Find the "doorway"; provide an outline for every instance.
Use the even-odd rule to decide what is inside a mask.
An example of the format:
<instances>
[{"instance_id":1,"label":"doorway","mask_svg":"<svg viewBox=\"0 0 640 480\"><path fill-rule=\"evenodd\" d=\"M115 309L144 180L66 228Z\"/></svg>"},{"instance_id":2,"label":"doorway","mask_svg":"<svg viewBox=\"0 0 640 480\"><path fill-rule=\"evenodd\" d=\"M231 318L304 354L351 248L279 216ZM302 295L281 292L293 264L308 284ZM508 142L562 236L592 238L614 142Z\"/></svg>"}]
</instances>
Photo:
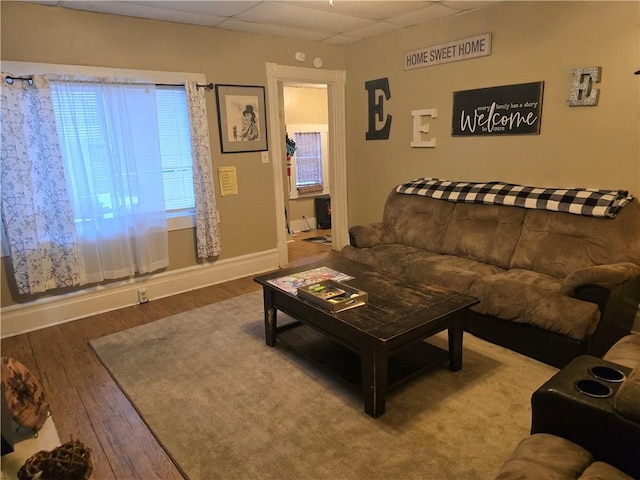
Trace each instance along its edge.
<instances>
[{"instance_id":1,"label":"doorway","mask_svg":"<svg viewBox=\"0 0 640 480\"><path fill-rule=\"evenodd\" d=\"M329 171L330 160L328 145L328 101L326 84L287 83L283 83L283 119L287 142L285 193L284 198L288 233L290 242L297 233L316 229L330 229L330 205L331 185Z\"/></svg>"},{"instance_id":2,"label":"doorway","mask_svg":"<svg viewBox=\"0 0 640 480\"><path fill-rule=\"evenodd\" d=\"M328 137L329 175L331 188L332 232L332 250L339 250L349 242L348 235L346 180L346 137L345 72L294 67L267 63L268 122L269 128L271 158L274 176L277 236L278 263L281 268L288 265L287 241L288 237L285 210L286 149L283 104L283 84L319 84L326 85L328 102Z\"/></svg>"}]
</instances>

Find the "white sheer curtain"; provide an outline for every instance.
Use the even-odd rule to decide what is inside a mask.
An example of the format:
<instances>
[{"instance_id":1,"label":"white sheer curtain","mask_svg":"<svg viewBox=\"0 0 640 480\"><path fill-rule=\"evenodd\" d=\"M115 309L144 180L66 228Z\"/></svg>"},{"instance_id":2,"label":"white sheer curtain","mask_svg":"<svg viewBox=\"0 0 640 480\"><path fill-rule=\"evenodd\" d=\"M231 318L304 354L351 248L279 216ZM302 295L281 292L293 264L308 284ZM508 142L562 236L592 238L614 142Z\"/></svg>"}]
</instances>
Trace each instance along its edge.
<instances>
[{"instance_id":1,"label":"white sheer curtain","mask_svg":"<svg viewBox=\"0 0 640 480\"><path fill-rule=\"evenodd\" d=\"M199 258L205 258L219 255L221 248L219 229L219 215L216 204L211 158L205 94L204 89L199 89L194 81L187 81L185 84L191 128L191 134L193 165L194 189L196 216L196 229L197 253Z\"/></svg>"},{"instance_id":2,"label":"white sheer curtain","mask_svg":"<svg viewBox=\"0 0 640 480\"><path fill-rule=\"evenodd\" d=\"M76 240L73 211L68 194L62 158L59 147L48 81L43 76L33 75L31 83L19 79L7 84L8 74L2 73L0 90L2 118L0 155L2 171L1 180L2 193L1 202L3 238L12 262L17 289L20 294L32 294L55 288L79 285L84 279L81 273L82 265Z\"/></svg>"},{"instance_id":3,"label":"white sheer curtain","mask_svg":"<svg viewBox=\"0 0 640 480\"><path fill-rule=\"evenodd\" d=\"M68 190L71 195L78 240L81 249L87 281L95 282L155 271L169 265L166 215L162 182L162 173L154 85L121 79L69 76L50 76L51 91L67 174Z\"/></svg>"}]
</instances>

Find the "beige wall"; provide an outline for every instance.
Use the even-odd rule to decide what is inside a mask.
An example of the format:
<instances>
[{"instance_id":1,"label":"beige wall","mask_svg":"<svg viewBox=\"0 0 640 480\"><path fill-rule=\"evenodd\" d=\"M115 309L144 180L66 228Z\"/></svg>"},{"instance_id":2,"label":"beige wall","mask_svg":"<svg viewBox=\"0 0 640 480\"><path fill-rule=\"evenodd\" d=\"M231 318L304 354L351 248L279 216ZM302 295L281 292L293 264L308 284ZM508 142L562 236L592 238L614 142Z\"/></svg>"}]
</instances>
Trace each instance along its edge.
<instances>
[{"instance_id":1,"label":"beige wall","mask_svg":"<svg viewBox=\"0 0 640 480\"><path fill-rule=\"evenodd\" d=\"M311 67L294 61L294 51L304 50L308 58L323 57L325 68L347 70L347 134L349 221L350 225L380 220L384 199L393 185L422 175L474 181L498 180L543 186L579 186L628 189L636 196L640 194L640 77L632 75L640 66L639 2L503 2L491 7L356 43L345 48L252 35L206 28L12 2L1 2L1 60L9 60L203 73L214 83L266 85L265 62ZM214 93L207 97L214 168L228 164L237 167L240 195L217 198L221 216L223 259L266 250L276 247L274 199L271 165L261 164L259 153L222 155L219 146ZM452 91L545 80L541 135L501 137L451 137ZM406 71L402 70L402 53L411 50L485 33L492 32L493 48L489 57ZM383 109L394 117L389 140L365 141L368 124L366 81L388 77L392 96ZM566 107L571 85L571 69L580 66L602 66L603 73L598 107ZM438 144L435 149L411 148L411 109L438 108L438 118L427 121ZM192 229L170 233L170 269L196 264ZM2 306L28 299L17 299L10 293L2 266Z\"/></svg>"},{"instance_id":2,"label":"beige wall","mask_svg":"<svg viewBox=\"0 0 640 480\"><path fill-rule=\"evenodd\" d=\"M328 124L328 105L327 90L324 88L289 86L285 86L283 92L286 124ZM309 218L315 217L314 198L301 198L297 199L289 200L288 216L289 222L303 219L303 215Z\"/></svg>"},{"instance_id":3,"label":"beige wall","mask_svg":"<svg viewBox=\"0 0 640 480\"><path fill-rule=\"evenodd\" d=\"M288 40L181 24L155 21L15 2L1 2L1 60L14 61L85 65L164 71L205 73L208 82L227 84L266 85L266 62L311 67L310 61L303 64L294 60L295 52L302 49L309 59L322 56L326 69L345 69L345 48L302 41L292 42ZM220 154L215 94L210 92L207 100L214 173L219 166L235 166L237 170L239 195L217 197L221 220L222 251L220 260L276 248L275 206L272 164L262 164L260 153ZM196 264L193 229L170 232L170 270ZM3 262L1 300L2 306L34 299L15 297L10 290Z\"/></svg>"},{"instance_id":4,"label":"beige wall","mask_svg":"<svg viewBox=\"0 0 640 480\"><path fill-rule=\"evenodd\" d=\"M394 185L421 176L435 176L454 180L483 181L493 180L552 187L628 188L635 196L640 195L640 77L633 74L640 66L639 2L503 2L495 6L360 42L347 48L348 175L349 225L380 221L385 197ZM536 81L545 81L540 135L485 137L451 137L452 92ZM403 71L402 57L404 52L486 33L492 33L492 53L488 57ZM391 97L384 105L384 113L393 116L390 139L365 141L368 126L366 80L389 78ZM565 102L570 93L572 68L586 66L602 66L602 81L595 86L601 89L599 105L594 107L568 107ZM412 133L411 109L438 108L438 119L425 119L437 141L437 148L410 148Z\"/></svg>"}]
</instances>

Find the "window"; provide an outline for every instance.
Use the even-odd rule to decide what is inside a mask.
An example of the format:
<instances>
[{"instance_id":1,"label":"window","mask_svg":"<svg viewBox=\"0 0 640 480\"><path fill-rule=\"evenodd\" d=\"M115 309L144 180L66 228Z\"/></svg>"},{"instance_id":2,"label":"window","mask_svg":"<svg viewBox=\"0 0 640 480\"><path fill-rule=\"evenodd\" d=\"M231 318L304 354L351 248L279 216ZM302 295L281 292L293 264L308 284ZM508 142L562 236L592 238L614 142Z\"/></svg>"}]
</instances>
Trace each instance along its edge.
<instances>
[{"instance_id":1,"label":"window","mask_svg":"<svg viewBox=\"0 0 640 480\"><path fill-rule=\"evenodd\" d=\"M290 176L290 198L297 198L302 196L321 195L329 193L328 156L328 145L327 141L328 133L328 125L301 124L303 125L287 125L288 134L294 141L296 145L296 150L291 163Z\"/></svg>"},{"instance_id":2,"label":"window","mask_svg":"<svg viewBox=\"0 0 640 480\"><path fill-rule=\"evenodd\" d=\"M162 162L162 169L166 210L171 212L194 209L193 170L193 166L191 150L191 137L185 90L181 87L174 87L165 86L156 88L157 110Z\"/></svg>"},{"instance_id":3,"label":"window","mask_svg":"<svg viewBox=\"0 0 640 480\"><path fill-rule=\"evenodd\" d=\"M115 169L108 157L118 156L118 150L125 148L112 138L114 128L108 121L117 121L114 112L107 112L110 101L102 91L94 89L90 83L76 83L63 89L56 89L56 83L52 82L54 109L61 144L72 164L80 165L94 181L94 190L82 193L77 185L72 186L77 203L87 201L82 195L96 196L103 210L101 214L103 218L111 218L115 202L123 202L130 205L138 203L134 188L125 185L125 191L135 192L125 198L114 198L111 182L130 182L130 172ZM142 100L135 99L138 111L130 118L131 136L143 137L149 123L155 119L157 123L165 208L168 213L191 211L194 207L193 174L189 121L184 86L158 86L155 90L155 105L150 105ZM137 147L140 155L153 155L153 151ZM124 142L127 138L119 138Z\"/></svg>"},{"instance_id":4,"label":"window","mask_svg":"<svg viewBox=\"0 0 640 480\"><path fill-rule=\"evenodd\" d=\"M294 132L294 139L296 146L295 158L296 166L296 187L299 193L309 193L323 191L322 149L320 132Z\"/></svg>"}]
</instances>

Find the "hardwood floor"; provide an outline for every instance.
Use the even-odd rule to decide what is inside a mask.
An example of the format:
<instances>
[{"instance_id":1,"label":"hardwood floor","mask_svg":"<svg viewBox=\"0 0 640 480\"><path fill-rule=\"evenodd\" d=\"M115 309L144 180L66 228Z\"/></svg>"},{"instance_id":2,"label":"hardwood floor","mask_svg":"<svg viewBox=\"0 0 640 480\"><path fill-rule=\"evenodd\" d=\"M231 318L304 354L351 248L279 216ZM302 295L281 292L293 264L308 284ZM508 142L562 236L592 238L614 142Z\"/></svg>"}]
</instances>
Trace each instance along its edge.
<instances>
[{"instance_id":1,"label":"hardwood floor","mask_svg":"<svg viewBox=\"0 0 640 480\"><path fill-rule=\"evenodd\" d=\"M94 468L91 478L97 480L120 479L183 479L182 475L148 429L128 400L95 355L89 344L90 340L165 317L258 290L260 286L247 277L216 285L126 308L47 328L1 340L2 355L16 358L28 367L43 383L61 441L79 440L91 449ZM310 263L337 254L327 246L301 241L302 238L330 234L330 230L316 230L295 235L288 245L290 266Z\"/></svg>"}]
</instances>

